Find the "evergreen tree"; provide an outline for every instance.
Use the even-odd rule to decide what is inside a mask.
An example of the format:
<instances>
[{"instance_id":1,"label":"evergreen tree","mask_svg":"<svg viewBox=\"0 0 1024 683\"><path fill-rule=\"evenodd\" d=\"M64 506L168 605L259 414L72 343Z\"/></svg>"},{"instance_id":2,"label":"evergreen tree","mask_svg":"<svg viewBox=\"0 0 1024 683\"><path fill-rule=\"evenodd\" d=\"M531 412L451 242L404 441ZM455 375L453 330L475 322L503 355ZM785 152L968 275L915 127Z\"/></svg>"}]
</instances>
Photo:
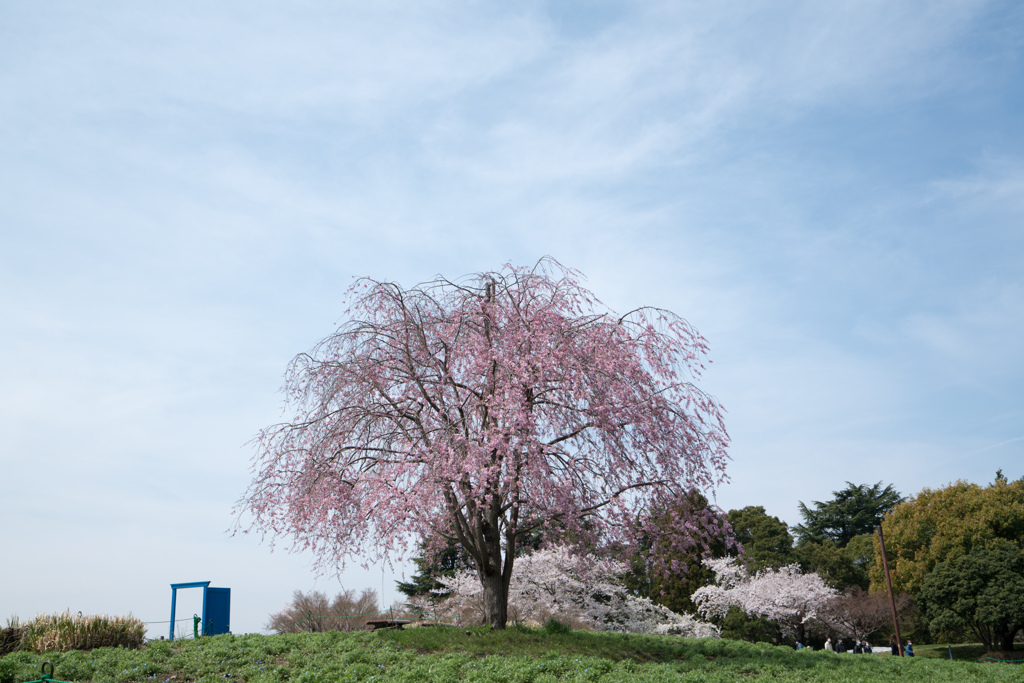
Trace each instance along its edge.
<instances>
[{"instance_id":1,"label":"evergreen tree","mask_svg":"<svg viewBox=\"0 0 1024 683\"><path fill-rule=\"evenodd\" d=\"M793 539L786 524L776 517L768 516L763 506L748 506L738 510L730 510L726 517L733 529L736 541L742 545L751 571L756 571L767 568L776 569L794 562Z\"/></svg>"},{"instance_id":2,"label":"evergreen tree","mask_svg":"<svg viewBox=\"0 0 1024 683\"><path fill-rule=\"evenodd\" d=\"M881 481L872 486L847 483L847 488L833 492L834 499L826 502L814 501L811 509L801 501L799 507L805 523L793 527L800 543L830 541L842 549L856 536L873 533L885 514L901 502L902 497L890 484L883 489Z\"/></svg>"},{"instance_id":3,"label":"evergreen tree","mask_svg":"<svg viewBox=\"0 0 1024 683\"><path fill-rule=\"evenodd\" d=\"M414 597L432 594L440 596L444 594L445 590L444 586L438 579L442 576L451 577L457 572L471 567L471 560L467 553L454 541L449 540L442 551L431 558L427 552L425 543L420 543L420 556L412 559L418 570L407 582L397 581L397 590L409 597Z\"/></svg>"}]
</instances>

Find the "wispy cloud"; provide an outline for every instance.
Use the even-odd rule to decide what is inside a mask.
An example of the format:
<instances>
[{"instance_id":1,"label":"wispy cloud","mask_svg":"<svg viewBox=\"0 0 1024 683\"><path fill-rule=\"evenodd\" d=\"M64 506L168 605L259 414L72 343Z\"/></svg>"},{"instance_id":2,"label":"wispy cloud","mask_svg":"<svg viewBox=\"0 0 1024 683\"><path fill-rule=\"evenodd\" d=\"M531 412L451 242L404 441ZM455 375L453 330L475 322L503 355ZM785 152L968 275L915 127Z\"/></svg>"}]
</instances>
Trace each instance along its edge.
<instances>
[{"instance_id":1,"label":"wispy cloud","mask_svg":"<svg viewBox=\"0 0 1024 683\"><path fill-rule=\"evenodd\" d=\"M1014 438L1005 440L985 447L973 452L967 454L963 457L969 457L1014 443L1024 441L1024 436Z\"/></svg>"},{"instance_id":2,"label":"wispy cloud","mask_svg":"<svg viewBox=\"0 0 1024 683\"><path fill-rule=\"evenodd\" d=\"M267 576L284 589L254 601L240 629L255 629L308 579L308 558L271 558L256 544L225 545L226 512L246 484L247 441L259 427L281 418L277 387L286 361L328 333L341 311L340 294L353 275L367 274L411 284L441 272L451 277L550 254L586 273L596 294L616 309L649 303L678 311L710 338L714 362L701 384L725 402L734 443L733 484L719 492L725 506L758 504L794 523L797 500L824 499L845 481L893 482L903 493L1019 463L1024 371L1017 342L1024 334L1021 225L1024 153L1019 131L1021 15L1012 2L912 2L600 3L583 7L484 3L254 4L5 4L0 11L0 184L0 288L6 295L0 320L0 427L6 435L0 494L16 509L34 510L34 482L45 479L56 504L24 526L42 528L90 497L103 499L93 533L84 522L60 539L89 559L96 548L133 547L141 522L118 527L119 509L151 522L145 532L180 558L168 573L227 568L250 595L270 594ZM17 575L2 583L20 590L2 601L25 614L41 609L57 579ZM59 600L94 589L99 611L121 588L84 582ZM147 605L164 605L166 582L185 579L161 574Z\"/></svg>"}]
</instances>

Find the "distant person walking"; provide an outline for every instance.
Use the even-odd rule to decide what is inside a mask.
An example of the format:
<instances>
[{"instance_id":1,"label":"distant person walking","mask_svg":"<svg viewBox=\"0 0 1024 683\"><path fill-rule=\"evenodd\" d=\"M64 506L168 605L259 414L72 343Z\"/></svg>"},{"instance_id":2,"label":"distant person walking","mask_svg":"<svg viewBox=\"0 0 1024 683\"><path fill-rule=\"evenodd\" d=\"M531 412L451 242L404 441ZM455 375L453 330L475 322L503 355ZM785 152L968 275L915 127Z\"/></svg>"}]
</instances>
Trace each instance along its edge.
<instances>
[{"instance_id":1,"label":"distant person walking","mask_svg":"<svg viewBox=\"0 0 1024 683\"><path fill-rule=\"evenodd\" d=\"M915 657L913 649L912 644L909 640L906 646L905 653L906 657Z\"/></svg>"},{"instance_id":2,"label":"distant person walking","mask_svg":"<svg viewBox=\"0 0 1024 683\"><path fill-rule=\"evenodd\" d=\"M835 651L832 642L830 638L827 638L825 642L824 648L826 651L833 652Z\"/></svg>"},{"instance_id":3,"label":"distant person walking","mask_svg":"<svg viewBox=\"0 0 1024 683\"><path fill-rule=\"evenodd\" d=\"M896 656L900 656L900 649L899 644L894 633L890 638L890 647L892 655Z\"/></svg>"}]
</instances>

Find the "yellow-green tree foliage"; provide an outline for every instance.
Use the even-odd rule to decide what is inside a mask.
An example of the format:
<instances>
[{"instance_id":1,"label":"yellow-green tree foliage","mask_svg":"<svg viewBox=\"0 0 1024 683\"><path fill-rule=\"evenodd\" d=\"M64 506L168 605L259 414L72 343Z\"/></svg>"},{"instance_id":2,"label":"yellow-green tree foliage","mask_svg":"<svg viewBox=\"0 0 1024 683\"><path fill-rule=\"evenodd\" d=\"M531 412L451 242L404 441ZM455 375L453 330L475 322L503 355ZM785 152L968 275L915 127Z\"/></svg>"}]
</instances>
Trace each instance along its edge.
<instances>
[{"instance_id":1,"label":"yellow-green tree foliage","mask_svg":"<svg viewBox=\"0 0 1024 683\"><path fill-rule=\"evenodd\" d=\"M1000 472L992 485L985 487L960 480L940 489L926 489L898 506L885 516L882 524L894 592L906 591L916 595L922 585L924 578L938 563L965 555L973 549L984 547L997 538L1009 540L1024 552L1024 477L1011 483ZM886 590L880 547L876 534L874 543L875 559L870 572L871 590Z\"/></svg>"}]
</instances>

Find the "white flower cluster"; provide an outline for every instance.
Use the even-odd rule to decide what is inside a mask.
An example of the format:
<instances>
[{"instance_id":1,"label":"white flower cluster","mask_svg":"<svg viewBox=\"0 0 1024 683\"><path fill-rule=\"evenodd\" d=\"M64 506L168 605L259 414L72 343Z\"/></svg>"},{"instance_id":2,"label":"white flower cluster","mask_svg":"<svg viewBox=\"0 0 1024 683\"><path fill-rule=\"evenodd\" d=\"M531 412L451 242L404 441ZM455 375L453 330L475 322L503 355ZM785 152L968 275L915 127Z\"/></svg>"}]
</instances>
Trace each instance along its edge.
<instances>
[{"instance_id":1,"label":"white flower cluster","mask_svg":"<svg viewBox=\"0 0 1024 683\"><path fill-rule=\"evenodd\" d=\"M795 632L798 626L816 618L821 610L838 594L815 573L802 574L796 564L786 566L776 570L767 569L750 576L745 569L729 558L704 561L706 565L716 573L716 585L706 586L697 590L692 598L702 616L706 618L722 618L728 611L729 607L736 606L751 615L764 617L777 622L790 632Z\"/></svg>"},{"instance_id":2,"label":"white flower cluster","mask_svg":"<svg viewBox=\"0 0 1024 683\"><path fill-rule=\"evenodd\" d=\"M691 638L720 638L719 629L712 624L696 620L691 615L678 614L663 606L654 604L650 599L638 597L621 592L617 596L617 604L605 613L603 624L595 625L598 629L630 633L640 633L662 635L675 635Z\"/></svg>"},{"instance_id":3,"label":"white flower cluster","mask_svg":"<svg viewBox=\"0 0 1024 683\"><path fill-rule=\"evenodd\" d=\"M549 617L576 619L593 629L635 633L669 634L690 637L719 637L718 628L687 615L679 615L647 599L634 596L627 592L619 579L628 570L622 562L573 555L567 547L555 547L517 558L509 589L509 616L516 623L541 623ZM464 611L482 598L482 585L474 572L464 571L451 578L440 579L451 594L445 605L449 611Z\"/></svg>"}]
</instances>

